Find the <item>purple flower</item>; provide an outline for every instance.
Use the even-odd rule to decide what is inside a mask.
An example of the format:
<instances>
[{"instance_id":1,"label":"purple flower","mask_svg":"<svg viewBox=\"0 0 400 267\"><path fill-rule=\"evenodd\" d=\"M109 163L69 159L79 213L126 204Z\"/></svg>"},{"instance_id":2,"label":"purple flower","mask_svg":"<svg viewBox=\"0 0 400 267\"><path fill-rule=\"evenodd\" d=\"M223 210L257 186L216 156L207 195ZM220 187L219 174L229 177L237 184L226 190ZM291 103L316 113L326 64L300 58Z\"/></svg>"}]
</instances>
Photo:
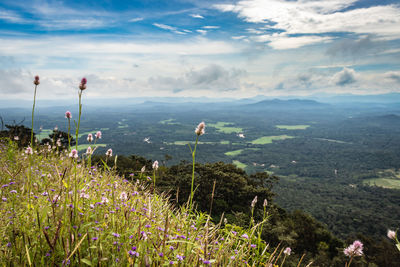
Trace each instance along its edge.
<instances>
[{"instance_id":1,"label":"purple flower","mask_svg":"<svg viewBox=\"0 0 400 267\"><path fill-rule=\"evenodd\" d=\"M256 245L254 244L249 245L253 248L256 248Z\"/></svg>"},{"instance_id":2,"label":"purple flower","mask_svg":"<svg viewBox=\"0 0 400 267\"><path fill-rule=\"evenodd\" d=\"M117 233L112 233L113 236L119 238L121 236Z\"/></svg>"},{"instance_id":3,"label":"purple flower","mask_svg":"<svg viewBox=\"0 0 400 267\"><path fill-rule=\"evenodd\" d=\"M94 241L98 240L98 237L93 237L92 240Z\"/></svg>"},{"instance_id":4,"label":"purple flower","mask_svg":"<svg viewBox=\"0 0 400 267\"><path fill-rule=\"evenodd\" d=\"M246 233L241 236L242 237L246 239L250 238L249 237Z\"/></svg>"},{"instance_id":5,"label":"purple flower","mask_svg":"<svg viewBox=\"0 0 400 267\"><path fill-rule=\"evenodd\" d=\"M79 86L80 91L81 90L85 90L86 88L87 79L86 78L82 78L81 82Z\"/></svg>"},{"instance_id":6,"label":"purple flower","mask_svg":"<svg viewBox=\"0 0 400 267\"><path fill-rule=\"evenodd\" d=\"M51 227L47 226L43 228L45 229L46 230L47 230Z\"/></svg>"},{"instance_id":7,"label":"purple flower","mask_svg":"<svg viewBox=\"0 0 400 267\"><path fill-rule=\"evenodd\" d=\"M178 254L176 256L179 261L183 261L184 258L185 257Z\"/></svg>"},{"instance_id":8,"label":"purple flower","mask_svg":"<svg viewBox=\"0 0 400 267\"><path fill-rule=\"evenodd\" d=\"M158 255L161 257L165 256L164 255L161 251Z\"/></svg>"},{"instance_id":9,"label":"purple flower","mask_svg":"<svg viewBox=\"0 0 400 267\"><path fill-rule=\"evenodd\" d=\"M5 202L7 201L7 198L3 197L2 196L2 201Z\"/></svg>"}]
</instances>

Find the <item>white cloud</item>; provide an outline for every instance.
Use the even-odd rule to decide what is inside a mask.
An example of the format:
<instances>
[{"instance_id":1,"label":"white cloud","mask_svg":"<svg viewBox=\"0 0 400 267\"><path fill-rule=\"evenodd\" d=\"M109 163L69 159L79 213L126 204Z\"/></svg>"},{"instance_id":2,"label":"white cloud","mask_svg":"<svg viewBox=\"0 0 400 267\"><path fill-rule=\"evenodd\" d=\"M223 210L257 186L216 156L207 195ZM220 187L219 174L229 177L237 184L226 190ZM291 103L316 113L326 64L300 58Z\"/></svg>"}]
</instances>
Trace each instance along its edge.
<instances>
[{"instance_id":1,"label":"white cloud","mask_svg":"<svg viewBox=\"0 0 400 267\"><path fill-rule=\"evenodd\" d=\"M345 67L344 69L339 72L335 73L333 77L332 78L333 83L338 86L345 86L352 83L356 82L356 73L354 70L354 69L347 68Z\"/></svg>"},{"instance_id":2,"label":"white cloud","mask_svg":"<svg viewBox=\"0 0 400 267\"><path fill-rule=\"evenodd\" d=\"M371 34L379 38L394 39L400 38L400 5L371 6L373 7L343 10L351 6L358 0L334 0L330 1L310 0L287 1L279 0L243 0L233 4L226 4L214 5L215 8L224 12L233 12L238 14L238 16L248 22L257 23L268 23L268 28L283 31L287 34L291 35L296 34L322 34L338 32L347 32L359 34ZM282 38L279 36L272 36L268 41L274 42L270 39L279 38L278 42L282 45L288 47L299 47L293 42L306 44L319 42L316 37L301 39ZM320 41L326 41L326 38L320 38ZM289 44L285 45L286 40Z\"/></svg>"},{"instance_id":3,"label":"white cloud","mask_svg":"<svg viewBox=\"0 0 400 267\"><path fill-rule=\"evenodd\" d=\"M191 14L188 16L194 17L192 18L204 19L204 17L202 15L198 14Z\"/></svg>"},{"instance_id":4,"label":"white cloud","mask_svg":"<svg viewBox=\"0 0 400 267\"><path fill-rule=\"evenodd\" d=\"M275 33L271 35L260 35L252 38L254 40L260 42L268 42L268 45L273 48L278 50L299 48L303 46L310 45L323 42L328 42L333 39L329 37L313 36L307 36L291 37L284 33Z\"/></svg>"},{"instance_id":5,"label":"white cloud","mask_svg":"<svg viewBox=\"0 0 400 267\"><path fill-rule=\"evenodd\" d=\"M201 28L208 29L218 29L221 27L217 26L204 26Z\"/></svg>"},{"instance_id":6,"label":"white cloud","mask_svg":"<svg viewBox=\"0 0 400 267\"><path fill-rule=\"evenodd\" d=\"M133 18L128 21L131 22L137 22L142 21L145 19L141 17L136 17L138 18Z\"/></svg>"},{"instance_id":7,"label":"white cloud","mask_svg":"<svg viewBox=\"0 0 400 267\"><path fill-rule=\"evenodd\" d=\"M197 31L197 32L203 35L207 34L207 31L205 30L199 29L195 31Z\"/></svg>"},{"instance_id":8,"label":"white cloud","mask_svg":"<svg viewBox=\"0 0 400 267\"><path fill-rule=\"evenodd\" d=\"M164 24L157 23L153 23L153 25L159 28L166 30L168 30L175 33L180 34L186 34L186 32L185 31L181 31L179 30L175 27Z\"/></svg>"},{"instance_id":9,"label":"white cloud","mask_svg":"<svg viewBox=\"0 0 400 267\"><path fill-rule=\"evenodd\" d=\"M25 19L16 13L12 11L8 10L0 10L0 20L3 20L11 23L24 24L29 22L29 21Z\"/></svg>"}]
</instances>

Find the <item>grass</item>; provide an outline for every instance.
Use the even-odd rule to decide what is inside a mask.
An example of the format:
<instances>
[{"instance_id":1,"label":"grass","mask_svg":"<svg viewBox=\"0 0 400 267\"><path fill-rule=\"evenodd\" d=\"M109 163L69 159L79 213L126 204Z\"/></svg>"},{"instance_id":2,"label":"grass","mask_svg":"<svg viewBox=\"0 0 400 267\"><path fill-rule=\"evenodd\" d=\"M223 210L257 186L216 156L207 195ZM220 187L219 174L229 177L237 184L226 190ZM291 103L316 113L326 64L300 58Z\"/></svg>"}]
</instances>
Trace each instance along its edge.
<instances>
[{"instance_id":1,"label":"grass","mask_svg":"<svg viewBox=\"0 0 400 267\"><path fill-rule=\"evenodd\" d=\"M371 179L368 179L363 181L363 185L364 184L371 186L376 186L384 188L396 189L400 189L400 179L384 178L375 178Z\"/></svg>"},{"instance_id":2,"label":"grass","mask_svg":"<svg viewBox=\"0 0 400 267\"><path fill-rule=\"evenodd\" d=\"M182 266L266 266L278 260L272 248L267 249L267 244L256 237L260 224L247 229L228 224L224 225L211 223L209 215L171 205L166 195L155 193L153 188L144 179L133 183L124 179L105 166L87 167L84 159L76 161L64 153L49 152L46 148L40 148L31 155L26 154L10 141L0 143L0 192L2 205L0 205L0 259L3 266L162 266L167 265ZM29 172L30 181L26 179ZM141 177L134 177L135 181Z\"/></svg>"},{"instance_id":3,"label":"grass","mask_svg":"<svg viewBox=\"0 0 400 267\"><path fill-rule=\"evenodd\" d=\"M237 160L233 160L233 161L232 163L239 168L244 169L248 166L247 165Z\"/></svg>"},{"instance_id":4,"label":"grass","mask_svg":"<svg viewBox=\"0 0 400 267\"><path fill-rule=\"evenodd\" d=\"M235 133L239 133L243 132L243 128L228 126L226 125L233 125L232 123L228 122L218 122L216 123L208 123L207 126L210 127L216 128L218 132L220 132L228 134Z\"/></svg>"},{"instance_id":5,"label":"grass","mask_svg":"<svg viewBox=\"0 0 400 267\"><path fill-rule=\"evenodd\" d=\"M294 136L282 135L278 136L267 136L261 137L250 142L253 144L262 144L260 145L269 144L273 142L273 141L289 139L294 138Z\"/></svg>"},{"instance_id":6,"label":"grass","mask_svg":"<svg viewBox=\"0 0 400 267\"><path fill-rule=\"evenodd\" d=\"M280 129L293 130L302 130L306 129L311 126L309 125L276 125L276 127Z\"/></svg>"}]
</instances>

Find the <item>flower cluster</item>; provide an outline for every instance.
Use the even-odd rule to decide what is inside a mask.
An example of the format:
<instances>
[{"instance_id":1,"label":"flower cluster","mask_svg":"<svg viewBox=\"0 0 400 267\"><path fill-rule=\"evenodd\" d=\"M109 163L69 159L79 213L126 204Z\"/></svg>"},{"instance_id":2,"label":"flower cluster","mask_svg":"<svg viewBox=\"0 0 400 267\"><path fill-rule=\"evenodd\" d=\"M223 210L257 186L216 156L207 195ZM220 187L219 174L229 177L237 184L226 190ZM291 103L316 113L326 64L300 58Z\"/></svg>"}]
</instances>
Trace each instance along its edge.
<instances>
[{"instance_id":1,"label":"flower cluster","mask_svg":"<svg viewBox=\"0 0 400 267\"><path fill-rule=\"evenodd\" d=\"M364 255L363 254L363 243L358 240L356 240L351 245L344 249L344 254L349 257L360 256Z\"/></svg>"}]
</instances>

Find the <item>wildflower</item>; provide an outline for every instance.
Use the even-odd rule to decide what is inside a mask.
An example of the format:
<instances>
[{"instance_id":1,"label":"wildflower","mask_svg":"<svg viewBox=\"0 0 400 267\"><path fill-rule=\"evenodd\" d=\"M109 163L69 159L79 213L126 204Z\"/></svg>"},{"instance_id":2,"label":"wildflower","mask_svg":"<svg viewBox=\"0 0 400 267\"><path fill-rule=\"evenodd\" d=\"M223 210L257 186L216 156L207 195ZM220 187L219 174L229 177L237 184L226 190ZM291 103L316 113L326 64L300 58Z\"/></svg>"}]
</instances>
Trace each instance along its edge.
<instances>
[{"instance_id":1,"label":"wildflower","mask_svg":"<svg viewBox=\"0 0 400 267\"><path fill-rule=\"evenodd\" d=\"M33 82L36 86L40 84L39 78L40 79L38 75L37 74L34 78L34 81Z\"/></svg>"},{"instance_id":2,"label":"wildflower","mask_svg":"<svg viewBox=\"0 0 400 267\"><path fill-rule=\"evenodd\" d=\"M119 238L121 236L117 233L112 233L113 236Z\"/></svg>"},{"instance_id":3,"label":"wildflower","mask_svg":"<svg viewBox=\"0 0 400 267\"><path fill-rule=\"evenodd\" d=\"M204 134L205 132L205 124L206 123L202 122L201 123L200 122L195 130L195 133L199 136Z\"/></svg>"},{"instance_id":4,"label":"wildflower","mask_svg":"<svg viewBox=\"0 0 400 267\"><path fill-rule=\"evenodd\" d=\"M26 154L31 155L33 154L33 151L31 147L27 147L25 151Z\"/></svg>"},{"instance_id":5,"label":"wildflower","mask_svg":"<svg viewBox=\"0 0 400 267\"><path fill-rule=\"evenodd\" d=\"M93 237L92 239L93 241L97 241L98 239L98 237Z\"/></svg>"},{"instance_id":6,"label":"wildflower","mask_svg":"<svg viewBox=\"0 0 400 267\"><path fill-rule=\"evenodd\" d=\"M109 202L108 198L104 197L102 197L102 199L101 203L104 204Z\"/></svg>"},{"instance_id":7,"label":"wildflower","mask_svg":"<svg viewBox=\"0 0 400 267\"><path fill-rule=\"evenodd\" d=\"M394 240L396 239L396 232L391 230L388 230L387 235L388 238Z\"/></svg>"},{"instance_id":8,"label":"wildflower","mask_svg":"<svg viewBox=\"0 0 400 267\"><path fill-rule=\"evenodd\" d=\"M86 151L86 154L91 155L93 152L92 148L89 146Z\"/></svg>"},{"instance_id":9,"label":"wildflower","mask_svg":"<svg viewBox=\"0 0 400 267\"><path fill-rule=\"evenodd\" d=\"M267 199L264 199L263 207L265 207L269 204L268 203Z\"/></svg>"},{"instance_id":10,"label":"wildflower","mask_svg":"<svg viewBox=\"0 0 400 267\"><path fill-rule=\"evenodd\" d=\"M249 245L253 248L254 248L258 247L254 244Z\"/></svg>"},{"instance_id":11,"label":"wildflower","mask_svg":"<svg viewBox=\"0 0 400 267\"><path fill-rule=\"evenodd\" d=\"M19 140L19 137L18 136L14 136L14 140L17 141Z\"/></svg>"},{"instance_id":12,"label":"wildflower","mask_svg":"<svg viewBox=\"0 0 400 267\"><path fill-rule=\"evenodd\" d=\"M69 155L69 157L74 158L78 158L78 151L76 149L72 149Z\"/></svg>"},{"instance_id":13,"label":"wildflower","mask_svg":"<svg viewBox=\"0 0 400 267\"><path fill-rule=\"evenodd\" d=\"M65 114L65 118L70 119L72 118L72 115L70 111L66 111Z\"/></svg>"},{"instance_id":14,"label":"wildflower","mask_svg":"<svg viewBox=\"0 0 400 267\"><path fill-rule=\"evenodd\" d=\"M178 254L176 256L179 261L183 261L184 258L185 257Z\"/></svg>"},{"instance_id":15,"label":"wildflower","mask_svg":"<svg viewBox=\"0 0 400 267\"><path fill-rule=\"evenodd\" d=\"M287 247L284 251L283 253L288 256L291 254L291 248L289 247Z\"/></svg>"},{"instance_id":16,"label":"wildflower","mask_svg":"<svg viewBox=\"0 0 400 267\"><path fill-rule=\"evenodd\" d=\"M5 202L7 201L7 198L3 197L2 196L2 201Z\"/></svg>"},{"instance_id":17,"label":"wildflower","mask_svg":"<svg viewBox=\"0 0 400 267\"><path fill-rule=\"evenodd\" d=\"M101 139L102 135L101 131L98 131L95 135L96 139Z\"/></svg>"},{"instance_id":18,"label":"wildflower","mask_svg":"<svg viewBox=\"0 0 400 267\"><path fill-rule=\"evenodd\" d=\"M88 142L92 142L93 140L93 135L90 133L89 132L87 139Z\"/></svg>"},{"instance_id":19,"label":"wildflower","mask_svg":"<svg viewBox=\"0 0 400 267\"><path fill-rule=\"evenodd\" d=\"M126 201L128 198L128 196L126 192L122 192L121 191L120 198L122 201Z\"/></svg>"},{"instance_id":20,"label":"wildflower","mask_svg":"<svg viewBox=\"0 0 400 267\"><path fill-rule=\"evenodd\" d=\"M257 196L254 196L256 197L252 200L251 205L251 207L254 208L256 203L257 203Z\"/></svg>"},{"instance_id":21,"label":"wildflower","mask_svg":"<svg viewBox=\"0 0 400 267\"><path fill-rule=\"evenodd\" d=\"M246 239L250 238L249 237L246 233L241 236L242 237Z\"/></svg>"},{"instance_id":22,"label":"wildflower","mask_svg":"<svg viewBox=\"0 0 400 267\"><path fill-rule=\"evenodd\" d=\"M141 173L144 173L146 168L144 165L141 169Z\"/></svg>"},{"instance_id":23,"label":"wildflower","mask_svg":"<svg viewBox=\"0 0 400 267\"><path fill-rule=\"evenodd\" d=\"M112 148L108 149L106 153L105 152L106 157L112 157L112 149L110 149Z\"/></svg>"},{"instance_id":24,"label":"wildflower","mask_svg":"<svg viewBox=\"0 0 400 267\"><path fill-rule=\"evenodd\" d=\"M159 164L157 160L155 161L154 162L152 166L153 169L156 170L158 169L159 165Z\"/></svg>"},{"instance_id":25,"label":"wildflower","mask_svg":"<svg viewBox=\"0 0 400 267\"><path fill-rule=\"evenodd\" d=\"M61 147L62 146L61 139L57 139L56 145L59 147Z\"/></svg>"},{"instance_id":26,"label":"wildflower","mask_svg":"<svg viewBox=\"0 0 400 267\"><path fill-rule=\"evenodd\" d=\"M54 131L58 131L58 127L57 124L54 128Z\"/></svg>"},{"instance_id":27,"label":"wildflower","mask_svg":"<svg viewBox=\"0 0 400 267\"><path fill-rule=\"evenodd\" d=\"M90 195L83 192L80 194L81 199L82 198L89 199L90 197Z\"/></svg>"},{"instance_id":28,"label":"wildflower","mask_svg":"<svg viewBox=\"0 0 400 267\"><path fill-rule=\"evenodd\" d=\"M15 193L16 195L17 191L15 190L11 190L10 193Z\"/></svg>"},{"instance_id":29,"label":"wildflower","mask_svg":"<svg viewBox=\"0 0 400 267\"><path fill-rule=\"evenodd\" d=\"M363 245L360 241L356 240L350 246L345 249L344 250L344 254L349 257L360 256L364 255L363 254Z\"/></svg>"},{"instance_id":30,"label":"wildflower","mask_svg":"<svg viewBox=\"0 0 400 267\"><path fill-rule=\"evenodd\" d=\"M79 88L79 89L83 91L83 90L87 89L86 88L87 79L86 78L82 78Z\"/></svg>"}]
</instances>

